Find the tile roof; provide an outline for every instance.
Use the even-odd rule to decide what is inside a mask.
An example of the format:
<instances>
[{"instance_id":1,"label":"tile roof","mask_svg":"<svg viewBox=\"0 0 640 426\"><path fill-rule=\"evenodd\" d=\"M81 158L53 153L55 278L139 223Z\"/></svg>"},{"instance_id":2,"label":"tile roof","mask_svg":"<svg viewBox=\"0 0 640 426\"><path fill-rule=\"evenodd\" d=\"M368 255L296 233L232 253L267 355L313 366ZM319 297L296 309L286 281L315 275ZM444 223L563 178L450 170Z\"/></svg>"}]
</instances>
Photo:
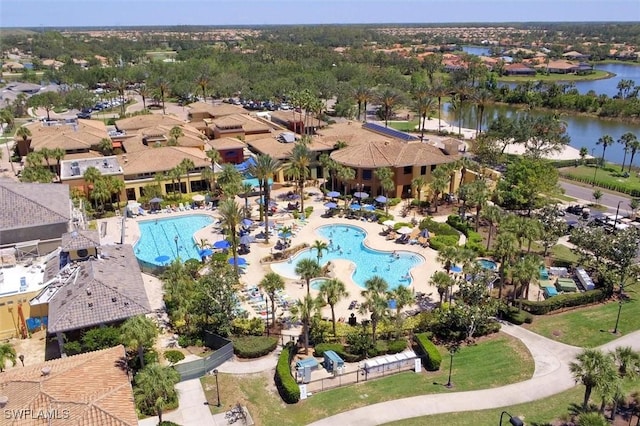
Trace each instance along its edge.
<instances>
[{"instance_id":1,"label":"tile roof","mask_svg":"<svg viewBox=\"0 0 640 426\"><path fill-rule=\"evenodd\" d=\"M267 154L276 159L287 159L290 155L294 145L294 143L283 143L278 141L275 136L276 135L253 140L247 140L247 144L253 149L262 154ZM312 152L323 151L329 151L333 149L333 143L329 143L323 138L313 136L311 139L311 143L307 146Z\"/></svg>"},{"instance_id":2,"label":"tile roof","mask_svg":"<svg viewBox=\"0 0 640 426\"><path fill-rule=\"evenodd\" d=\"M211 118L216 118L229 115L240 114L248 115L250 113L242 107L237 106L228 104L221 104L215 105L203 102L196 102L188 105L191 112L205 112L209 114Z\"/></svg>"},{"instance_id":3,"label":"tile roof","mask_svg":"<svg viewBox=\"0 0 640 426\"><path fill-rule=\"evenodd\" d=\"M169 128L177 125L179 126L185 124L185 122L174 116L169 115L151 114L141 115L123 119L115 121L115 124L118 130L129 132L161 125L169 126Z\"/></svg>"},{"instance_id":4,"label":"tile roof","mask_svg":"<svg viewBox=\"0 0 640 426\"><path fill-rule=\"evenodd\" d=\"M260 121L246 114L233 114L211 120L212 125L221 129L228 128L232 128L241 126L244 131L250 133L255 133L259 132L266 133L270 131L271 127L267 124Z\"/></svg>"},{"instance_id":5,"label":"tile roof","mask_svg":"<svg viewBox=\"0 0 640 426\"><path fill-rule=\"evenodd\" d=\"M0 375L0 395L8 396L8 404L3 408L9 412L16 410L30 410L31 414L21 419L9 419L3 414L1 424L14 426L73 425L130 426L138 424L131 384L128 374L122 367L126 352L122 345L112 348L49 361L42 363L9 369ZM58 417L50 420L37 418L38 414L48 413L54 410ZM49 368L49 374L43 374L43 368Z\"/></svg>"},{"instance_id":6,"label":"tile roof","mask_svg":"<svg viewBox=\"0 0 640 426\"><path fill-rule=\"evenodd\" d=\"M147 147L131 152L128 149L129 145L125 141L125 147L128 153L119 156L119 161L124 171L125 176L146 173L154 173L168 171L180 164L184 158L188 158L192 160L196 168L202 167L210 165L210 160L206 157L206 153L202 149L191 147L170 146L156 147Z\"/></svg>"},{"instance_id":7,"label":"tile roof","mask_svg":"<svg viewBox=\"0 0 640 426\"><path fill-rule=\"evenodd\" d=\"M86 249L100 246L100 239L98 231L84 230L77 230L62 235L61 246L62 251L68 252L72 250L77 250Z\"/></svg>"},{"instance_id":8,"label":"tile roof","mask_svg":"<svg viewBox=\"0 0 640 426\"><path fill-rule=\"evenodd\" d=\"M34 150L62 148L67 151L76 150L88 150L93 146L99 145L101 139L109 137L106 127L103 122L95 120L77 120L76 124L45 125L39 122L27 125L32 134L30 147Z\"/></svg>"},{"instance_id":9,"label":"tile roof","mask_svg":"<svg viewBox=\"0 0 640 426\"><path fill-rule=\"evenodd\" d=\"M220 138L208 141L208 145L217 150L239 149L247 147L247 144L240 140L236 138L229 137Z\"/></svg>"},{"instance_id":10,"label":"tile roof","mask_svg":"<svg viewBox=\"0 0 640 426\"><path fill-rule=\"evenodd\" d=\"M69 186L64 184L20 183L0 181L0 226L0 230L16 229L37 226L67 223L71 217L71 208L69 194Z\"/></svg>"},{"instance_id":11,"label":"tile roof","mask_svg":"<svg viewBox=\"0 0 640 426\"><path fill-rule=\"evenodd\" d=\"M53 333L80 329L123 320L136 315L145 314L151 310L139 267L131 245L127 245L101 246L99 259L91 259L80 263L78 268L58 290L49 302L48 332Z\"/></svg>"}]
</instances>

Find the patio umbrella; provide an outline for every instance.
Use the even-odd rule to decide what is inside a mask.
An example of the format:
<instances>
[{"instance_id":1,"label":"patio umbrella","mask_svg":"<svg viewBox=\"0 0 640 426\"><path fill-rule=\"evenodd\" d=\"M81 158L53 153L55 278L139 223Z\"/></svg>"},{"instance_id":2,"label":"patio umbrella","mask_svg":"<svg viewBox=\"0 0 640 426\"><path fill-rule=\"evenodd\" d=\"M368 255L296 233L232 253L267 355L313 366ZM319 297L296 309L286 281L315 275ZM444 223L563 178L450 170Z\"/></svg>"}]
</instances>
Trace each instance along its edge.
<instances>
[{"instance_id":1,"label":"patio umbrella","mask_svg":"<svg viewBox=\"0 0 640 426\"><path fill-rule=\"evenodd\" d=\"M430 235L428 229L423 229L425 230L421 231L420 236L425 238L429 238Z\"/></svg>"},{"instance_id":2,"label":"patio umbrella","mask_svg":"<svg viewBox=\"0 0 640 426\"><path fill-rule=\"evenodd\" d=\"M412 229L406 226L404 226L402 227L396 231L397 233L402 234L408 234L412 232Z\"/></svg>"},{"instance_id":3,"label":"patio umbrella","mask_svg":"<svg viewBox=\"0 0 640 426\"><path fill-rule=\"evenodd\" d=\"M362 206L362 210L369 211L375 211L375 207L373 205L369 205L367 204Z\"/></svg>"},{"instance_id":4,"label":"patio umbrella","mask_svg":"<svg viewBox=\"0 0 640 426\"><path fill-rule=\"evenodd\" d=\"M457 265L454 265L450 268L450 272L457 273L461 273L463 268Z\"/></svg>"},{"instance_id":5,"label":"patio umbrella","mask_svg":"<svg viewBox=\"0 0 640 426\"><path fill-rule=\"evenodd\" d=\"M251 219L245 218L243 220L242 218L241 224L246 227L250 226L254 223Z\"/></svg>"},{"instance_id":6,"label":"patio umbrella","mask_svg":"<svg viewBox=\"0 0 640 426\"><path fill-rule=\"evenodd\" d=\"M328 202L324 204L325 209L326 208L331 209L337 208L337 203L333 202Z\"/></svg>"},{"instance_id":7,"label":"patio umbrella","mask_svg":"<svg viewBox=\"0 0 640 426\"><path fill-rule=\"evenodd\" d=\"M210 256L214 253L213 252L211 249L205 248L207 249L200 250L199 253L200 257L205 257Z\"/></svg>"},{"instance_id":8,"label":"patio umbrella","mask_svg":"<svg viewBox=\"0 0 640 426\"><path fill-rule=\"evenodd\" d=\"M141 205L140 203L136 202L130 202L127 204L127 208L130 210L134 210L140 207Z\"/></svg>"},{"instance_id":9,"label":"patio umbrella","mask_svg":"<svg viewBox=\"0 0 640 426\"><path fill-rule=\"evenodd\" d=\"M337 197L341 195L341 193L336 191L331 191L326 194L329 197L333 198Z\"/></svg>"},{"instance_id":10,"label":"patio umbrella","mask_svg":"<svg viewBox=\"0 0 640 426\"><path fill-rule=\"evenodd\" d=\"M239 257L236 259L232 257L233 258L229 258L228 263L232 265L243 266L247 264L247 262L245 258Z\"/></svg>"},{"instance_id":11,"label":"patio umbrella","mask_svg":"<svg viewBox=\"0 0 640 426\"><path fill-rule=\"evenodd\" d=\"M387 220L382 223L384 226L388 226L390 227L394 226L397 222L393 220Z\"/></svg>"},{"instance_id":12,"label":"patio umbrella","mask_svg":"<svg viewBox=\"0 0 640 426\"><path fill-rule=\"evenodd\" d=\"M218 240L220 241L216 241L213 245L214 248L219 249L226 249L230 247L231 245L229 241L225 240Z\"/></svg>"},{"instance_id":13,"label":"patio umbrella","mask_svg":"<svg viewBox=\"0 0 640 426\"><path fill-rule=\"evenodd\" d=\"M205 199L204 195L198 194L192 196L192 200L196 202L203 202Z\"/></svg>"},{"instance_id":14,"label":"patio umbrella","mask_svg":"<svg viewBox=\"0 0 640 426\"><path fill-rule=\"evenodd\" d=\"M255 240L253 236L247 235L243 235L239 240L240 244L247 245L248 245L253 242Z\"/></svg>"},{"instance_id":15,"label":"patio umbrella","mask_svg":"<svg viewBox=\"0 0 640 426\"><path fill-rule=\"evenodd\" d=\"M170 256L166 255L161 255L155 258L155 260L156 262L164 264L166 262L171 259Z\"/></svg>"},{"instance_id":16,"label":"patio umbrella","mask_svg":"<svg viewBox=\"0 0 640 426\"><path fill-rule=\"evenodd\" d=\"M150 203L159 203L163 201L163 199L159 197L155 197L150 200Z\"/></svg>"},{"instance_id":17,"label":"patio umbrella","mask_svg":"<svg viewBox=\"0 0 640 426\"><path fill-rule=\"evenodd\" d=\"M289 238L293 235L289 232L282 232L277 235L281 238Z\"/></svg>"},{"instance_id":18,"label":"patio umbrella","mask_svg":"<svg viewBox=\"0 0 640 426\"><path fill-rule=\"evenodd\" d=\"M355 194L354 192L354 197L362 199L362 198L366 198L370 195L368 193L364 192L356 192Z\"/></svg>"},{"instance_id":19,"label":"patio umbrella","mask_svg":"<svg viewBox=\"0 0 640 426\"><path fill-rule=\"evenodd\" d=\"M350 207L351 210L357 211L361 210L362 206L359 204L351 204Z\"/></svg>"},{"instance_id":20,"label":"patio umbrella","mask_svg":"<svg viewBox=\"0 0 640 426\"><path fill-rule=\"evenodd\" d=\"M387 197L381 195L375 198L376 203L377 202L380 203L386 203L387 201Z\"/></svg>"}]
</instances>

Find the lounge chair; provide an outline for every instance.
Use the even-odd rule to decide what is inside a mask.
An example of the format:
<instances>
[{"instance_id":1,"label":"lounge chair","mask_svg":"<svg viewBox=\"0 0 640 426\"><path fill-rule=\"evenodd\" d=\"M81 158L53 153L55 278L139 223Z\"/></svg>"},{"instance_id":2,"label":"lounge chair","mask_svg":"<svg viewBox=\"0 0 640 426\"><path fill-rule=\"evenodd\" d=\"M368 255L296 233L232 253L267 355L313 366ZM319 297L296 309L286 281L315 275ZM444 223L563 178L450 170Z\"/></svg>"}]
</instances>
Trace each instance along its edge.
<instances>
[{"instance_id":1,"label":"lounge chair","mask_svg":"<svg viewBox=\"0 0 640 426\"><path fill-rule=\"evenodd\" d=\"M183 203L179 203L178 208L179 211L184 211L185 209Z\"/></svg>"},{"instance_id":2,"label":"lounge chair","mask_svg":"<svg viewBox=\"0 0 640 426\"><path fill-rule=\"evenodd\" d=\"M395 240L397 238L397 234L393 231L386 236L386 240Z\"/></svg>"},{"instance_id":3,"label":"lounge chair","mask_svg":"<svg viewBox=\"0 0 640 426\"><path fill-rule=\"evenodd\" d=\"M419 244L423 247L428 247L429 245L429 240L425 237L418 237L417 242Z\"/></svg>"}]
</instances>

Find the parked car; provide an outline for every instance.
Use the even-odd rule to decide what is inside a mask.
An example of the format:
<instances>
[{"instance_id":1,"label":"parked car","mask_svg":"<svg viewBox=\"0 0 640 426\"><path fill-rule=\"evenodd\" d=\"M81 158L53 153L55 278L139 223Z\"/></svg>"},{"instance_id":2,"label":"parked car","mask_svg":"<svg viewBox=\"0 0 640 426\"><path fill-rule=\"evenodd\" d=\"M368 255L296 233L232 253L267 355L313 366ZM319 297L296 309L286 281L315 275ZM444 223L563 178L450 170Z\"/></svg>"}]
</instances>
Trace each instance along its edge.
<instances>
[{"instance_id":1,"label":"parked car","mask_svg":"<svg viewBox=\"0 0 640 426\"><path fill-rule=\"evenodd\" d=\"M583 210L583 206L579 205L572 205L566 208L566 212L578 215L581 215Z\"/></svg>"},{"instance_id":2,"label":"parked car","mask_svg":"<svg viewBox=\"0 0 640 426\"><path fill-rule=\"evenodd\" d=\"M82 119L91 119L91 113L89 112L84 112L84 111L77 114L77 118Z\"/></svg>"}]
</instances>

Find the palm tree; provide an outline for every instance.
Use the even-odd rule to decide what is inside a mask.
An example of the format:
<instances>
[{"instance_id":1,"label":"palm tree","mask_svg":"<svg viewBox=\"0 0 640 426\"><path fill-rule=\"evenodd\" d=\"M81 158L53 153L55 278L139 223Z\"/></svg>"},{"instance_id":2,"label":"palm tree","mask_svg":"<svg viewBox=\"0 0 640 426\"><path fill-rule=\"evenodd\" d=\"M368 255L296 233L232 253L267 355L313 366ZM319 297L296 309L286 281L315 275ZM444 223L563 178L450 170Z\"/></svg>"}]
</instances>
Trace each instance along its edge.
<instances>
[{"instance_id":1,"label":"palm tree","mask_svg":"<svg viewBox=\"0 0 640 426\"><path fill-rule=\"evenodd\" d=\"M631 347L627 346L628 347L616 347L613 354L618 370L619 375L623 378L628 377L634 378L638 376L638 370L640 367L640 353L634 351Z\"/></svg>"},{"instance_id":2,"label":"palm tree","mask_svg":"<svg viewBox=\"0 0 640 426\"><path fill-rule=\"evenodd\" d=\"M239 274L239 270L237 262L238 258L237 252L239 244L237 229L242 219L241 210L239 206L234 200L233 198L227 198L220 203L218 209L220 215L231 246L234 263L234 268L237 276Z\"/></svg>"},{"instance_id":3,"label":"palm tree","mask_svg":"<svg viewBox=\"0 0 640 426\"><path fill-rule=\"evenodd\" d=\"M334 181L333 176L333 172L337 169L337 164L334 160L330 158L329 154L324 153L319 156L319 161L323 169L323 174L324 172L325 179L323 183L323 188L326 192L326 184L327 180L331 180L331 189L333 192ZM329 179L326 179L328 175Z\"/></svg>"},{"instance_id":4,"label":"palm tree","mask_svg":"<svg viewBox=\"0 0 640 426\"><path fill-rule=\"evenodd\" d=\"M315 240L312 246L311 247L312 251L314 248L317 252L317 263L320 264L320 260L322 257L322 252L324 251L328 251L328 244L321 240Z\"/></svg>"},{"instance_id":5,"label":"palm tree","mask_svg":"<svg viewBox=\"0 0 640 426\"><path fill-rule=\"evenodd\" d=\"M514 287L512 297L512 303L514 303L518 297L518 293L522 293L521 296L526 299L528 298L528 292L531 281L536 279L539 277L539 273L541 262L538 256L532 255L525 255L518 260L512 267L511 271L512 275L512 280Z\"/></svg>"},{"instance_id":6,"label":"palm tree","mask_svg":"<svg viewBox=\"0 0 640 426\"><path fill-rule=\"evenodd\" d=\"M284 281L280 275L274 272L268 272L259 283L259 287L266 293L267 293L271 301L272 327L276 326L275 325L275 314L276 310L275 297L277 292L282 290L286 287Z\"/></svg>"},{"instance_id":7,"label":"palm tree","mask_svg":"<svg viewBox=\"0 0 640 426\"><path fill-rule=\"evenodd\" d=\"M454 279L446 272L440 271L436 271L430 278L429 284L436 287L440 298L439 302L442 306L443 299L447 294L447 293L454 283Z\"/></svg>"},{"instance_id":8,"label":"palm tree","mask_svg":"<svg viewBox=\"0 0 640 426\"><path fill-rule=\"evenodd\" d=\"M429 184L432 192L433 192L433 198L432 202L434 206L434 212L437 213L438 209L438 201L440 196L448 187L450 183L450 177L449 170L444 166L440 166L435 168L431 175L432 178Z\"/></svg>"},{"instance_id":9,"label":"palm tree","mask_svg":"<svg viewBox=\"0 0 640 426\"><path fill-rule=\"evenodd\" d=\"M382 191L383 196L387 197L388 191L392 190L394 186L394 182L393 180L394 174L393 170L389 167L382 167L375 170L374 173L379 180ZM388 213L388 201L385 205L386 212Z\"/></svg>"},{"instance_id":10,"label":"palm tree","mask_svg":"<svg viewBox=\"0 0 640 426\"><path fill-rule=\"evenodd\" d=\"M500 222L502 215L502 211L498 206L494 205L488 205L482 212L482 216L489 224L489 228L487 238L487 250L489 250L493 233L496 225Z\"/></svg>"},{"instance_id":11,"label":"palm tree","mask_svg":"<svg viewBox=\"0 0 640 426\"><path fill-rule=\"evenodd\" d=\"M306 180L310 175L311 152L304 142L299 142L293 148L289 164L285 172L289 177L295 180L299 191L301 208L299 212L304 213L304 184Z\"/></svg>"},{"instance_id":12,"label":"palm tree","mask_svg":"<svg viewBox=\"0 0 640 426\"><path fill-rule=\"evenodd\" d=\"M355 179L355 170L349 167L339 165L337 172L338 178L342 181L344 185L345 195L345 208L347 205L347 199L346 194L348 193L349 181Z\"/></svg>"},{"instance_id":13,"label":"palm tree","mask_svg":"<svg viewBox=\"0 0 640 426\"><path fill-rule=\"evenodd\" d=\"M315 315L318 309L318 300L309 294L308 294L302 299L298 299L294 305L292 306L290 310L294 318L297 318L301 320L303 324L303 329L305 350L305 354L308 354L309 340L309 330L312 317Z\"/></svg>"},{"instance_id":14,"label":"palm tree","mask_svg":"<svg viewBox=\"0 0 640 426\"><path fill-rule=\"evenodd\" d=\"M424 188L424 187L428 185L428 183L424 176L420 176L415 178L411 181L411 187L416 191L418 203L420 204L421 200L421 194Z\"/></svg>"},{"instance_id":15,"label":"palm tree","mask_svg":"<svg viewBox=\"0 0 640 426\"><path fill-rule=\"evenodd\" d=\"M403 308L409 305L414 302L414 294L407 287L399 284L396 288L388 293L388 300L394 300L396 305L396 320L398 331L398 337L400 337L402 330L402 319L401 312Z\"/></svg>"},{"instance_id":16,"label":"palm tree","mask_svg":"<svg viewBox=\"0 0 640 426\"><path fill-rule=\"evenodd\" d=\"M640 142L637 138L630 141L629 144L631 155L628 171L631 172L631 166L632 168L634 158L638 150L640 150Z\"/></svg>"},{"instance_id":17,"label":"palm tree","mask_svg":"<svg viewBox=\"0 0 640 426\"><path fill-rule=\"evenodd\" d=\"M631 148L630 144L631 144L633 140L637 140L637 138L634 134L630 132L627 132L621 136L617 141L619 144L623 145L623 149L624 153L623 162L621 168L621 172L623 172L626 161L626 157Z\"/></svg>"},{"instance_id":18,"label":"palm tree","mask_svg":"<svg viewBox=\"0 0 640 426\"><path fill-rule=\"evenodd\" d=\"M137 404L142 406L155 408L159 418L159 424L162 424L162 413L166 405L171 402L177 400L177 394L174 387L180 380L180 374L172 367L165 367L158 363L152 363L138 372L135 376L134 396Z\"/></svg>"},{"instance_id":19,"label":"palm tree","mask_svg":"<svg viewBox=\"0 0 640 426\"><path fill-rule=\"evenodd\" d=\"M14 348L11 344L7 343L2 343L4 344L0 344L0 372L3 372L7 361L11 362L14 368L17 362L17 356L16 352Z\"/></svg>"},{"instance_id":20,"label":"palm tree","mask_svg":"<svg viewBox=\"0 0 640 426\"><path fill-rule=\"evenodd\" d=\"M15 134L15 136L16 136L20 138L25 142L32 136L32 134L29 128L25 126L20 126L17 130Z\"/></svg>"},{"instance_id":21,"label":"palm tree","mask_svg":"<svg viewBox=\"0 0 640 426\"><path fill-rule=\"evenodd\" d=\"M174 126L170 129L169 134L169 138L176 146L178 143L179 138L183 137L184 135L183 129L179 126Z\"/></svg>"},{"instance_id":22,"label":"palm tree","mask_svg":"<svg viewBox=\"0 0 640 426\"><path fill-rule=\"evenodd\" d=\"M157 90L161 100L162 104L163 115L166 114L165 105L165 98L169 92L170 89L169 84L165 79L161 77L155 82L155 86Z\"/></svg>"},{"instance_id":23,"label":"palm tree","mask_svg":"<svg viewBox=\"0 0 640 426\"><path fill-rule=\"evenodd\" d=\"M438 79L431 89L431 94L437 99L438 103L438 131L442 130L441 129L441 114L442 108L441 106L443 97L447 96L449 93L447 87L440 81Z\"/></svg>"},{"instance_id":24,"label":"palm tree","mask_svg":"<svg viewBox=\"0 0 640 426\"><path fill-rule=\"evenodd\" d=\"M204 102L206 102L206 92L210 82L208 75L205 73L203 73L198 76L196 82L198 86L202 91L203 97Z\"/></svg>"},{"instance_id":25,"label":"palm tree","mask_svg":"<svg viewBox=\"0 0 640 426\"><path fill-rule=\"evenodd\" d=\"M381 276L374 276L366 281L365 282L365 289L360 293L365 300L361 305L359 309L360 314L370 313L371 324L372 328L372 340L375 347L377 337L376 333L379 322L384 318L388 305L386 294L388 290L388 284Z\"/></svg>"},{"instance_id":26,"label":"palm tree","mask_svg":"<svg viewBox=\"0 0 640 426\"><path fill-rule=\"evenodd\" d=\"M501 299L503 287L505 283L506 272L508 267L518 251L517 240L514 234L510 232L499 232L496 238L493 248L494 255L500 264L498 272L500 277L500 285L498 298Z\"/></svg>"},{"instance_id":27,"label":"palm tree","mask_svg":"<svg viewBox=\"0 0 640 426\"><path fill-rule=\"evenodd\" d=\"M260 220L264 219L265 214L268 220L268 214L266 214L270 201L270 192L271 188L269 184L269 180L274 178L275 175L281 167L281 162L268 155L257 155L255 165L250 166L250 173L258 179L263 202L260 206ZM269 235L269 221L265 219L265 242L269 243L268 237Z\"/></svg>"},{"instance_id":28,"label":"palm tree","mask_svg":"<svg viewBox=\"0 0 640 426\"><path fill-rule=\"evenodd\" d=\"M473 101L475 102L477 110L476 129L476 139L482 130L482 125L485 108L492 98L492 95L490 91L485 89L481 89L473 92Z\"/></svg>"},{"instance_id":29,"label":"palm tree","mask_svg":"<svg viewBox=\"0 0 640 426\"><path fill-rule=\"evenodd\" d=\"M589 400L593 389L601 387L604 381L611 377L611 372L615 373L616 367L612 356L598 349L586 348L576 358L576 362L571 362L569 366L572 374L576 381L582 383L585 387L585 392L583 402L583 409L587 409Z\"/></svg>"},{"instance_id":30,"label":"palm tree","mask_svg":"<svg viewBox=\"0 0 640 426\"><path fill-rule=\"evenodd\" d=\"M333 332L334 336L337 336L336 327L335 311L334 310L336 304L341 300L350 296L343 282L338 279L330 279L322 282L319 291L319 297L324 300L329 304L331 311L333 327Z\"/></svg>"},{"instance_id":31,"label":"palm tree","mask_svg":"<svg viewBox=\"0 0 640 426\"><path fill-rule=\"evenodd\" d=\"M137 349L138 355L140 362L141 368L145 368L144 359L144 352L145 348L152 347L157 336L158 332L156 325L151 319L143 315L139 315L137 316L131 317L124 322L120 328L120 331L122 342L126 347L131 349L133 348Z\"/></svg>"},{"instance_id":32,"label":"palm tree","mask_svg":"<svg viewBox=\"0 0 640 426\"><path fill-rule=\"evenodd\" d=\"M477 179L471 183L467 185L469 190L466 201L472 206L474 206L476 210L475 225L475 231L477 232L479 228L479 221L481 212L483 208L489 200L489 191L487 183L484 179Z\"/></svg>"},{"instance_id":33,"label":"palm tree","mask_svg":"<svg viewBox=\"0 0 640 426\"><path fill-rule=\"evenodd\" d=\"M244 206L245 213L245 217L250 217L251 213L251 211L249 207L249 197L252 192L254 188L252 184L248 182L244 182L241 187L241 194L245 201L245 208Z\"/></svg>"},{"instance_id":34,"label":"palm tree","mask_svg":"<svg viewBox=\"0 0 640 426\"><path fill-rule=\"evenodd\" d=\"M360 120L361 114L364 110L364 117L363 121L366 122L367 104L373 98L372 94L370 90L364 86L359 86L355 91L354 95L356 102L358 106L358 120Z\"/></svg>"},{"instance_id":35,"label":"palm tree","mask_svg":"<svg viewBox=\"0 0 640 426\"><path fill-rule=\"evenodd\" d=\"M319 276L321 272L321 268L319 264L315 259L302 259L297 262L295 269L295 273L305 280L307 288L307 294L311 293L310 292L310 280Z\"/></svg>"},{"instance_id":36,"label":"palm tree","mask_svg":"<svg viewBox=\"0 0 640 426\"><path fill-rule=\"evenodd\" d=\"M183 158L180 164L181 169L186 173L187 181L187 193L190 193L192 189L190 185L190 173L195 167L195 165L193 161L189 158Z\"/></svg>"},{"instance_id":37,"label":"palm tree","mask_svg":"<svg viewBox=\"0 0 640 426\"><path fill-rule=\"evenodd\" d=\"M604 166L605 158L605 154L607 147L613 145L614 141L612 137L608 135L603 135L605 136L600 137L597 142L596 145L602 145L603 149L602 153L602 157L601 162L602 160L602 166Z\"/></svg>"},{"instance_id":38,"label":"palm tree","mask_svg":"<svg viewBox=\"0 0 640 426\"><path fill-rule=\"evenodd\" d=\"M239 171L235 168L233 164L225 163L222 168L222 170L219 175L217 181L220 186L225 197L232 198L240 192L242 183L242 176Z\"/></svg>"},{"instance_id":39,"label":"palm tree","mask_svg":"<svg viewBox=\"0 0 640 426\"><path fill-rule=\"evenodd\" d=\"M64 149L60 148L54 148L52 151L52 156L56 161L56 173L58 177L59 179L60 177L60 166L61 160L65 157L66 153Z\"/></svg>"},{"instance_id":40,"label":"palm tree","mask_svg":"<svg viewBox=\"0 0 640 426\"><path fill-rule=\"evenodd\" d=\"M119 209L121 197L122 192L125 188L124 181L120 179L115 176L106 176L105 181L110 197L114 195L116 196L118 207Z\"/></svg>"},{"instance_id":41,"label":"palm tree","mask_svg":"<svg viewBox=\"0 0 640 426\"><path fill-rule=\"evenodd\" d=\"M98 145L98 149L102 152L103 155L111 155L113 150L113 144L111 139L109 138L103 138L99 141Z\"/></svg>"},{"instance_id":42,"label":"palm tree","mask_svg":"<svg viewBox=\"0 0 640 426\"><path fill-rule=\"evenodd\" d=\"M393 116L394 110L400 99L400 96L394 91L388 88L379 96L379 101L381 105L383 111L383 115L385 123L385 127L388 127L388 120Z\"/></svg>"},{"instance_id":43,"label":"palm tree","mask_svg":"<svg viewBox=\"0 0 640 426\"><path fill-rule=\"evenodd\" d=\"M151 92L147 86L143 84L136 91L141 97L142 98L143 106L143 110L146 110L146 99L151 96Z\"/></svg>"},{"instance_id":44,"label":"palm tree","mask_svg":"<svg viewBox=\"0 0 640 426\"><path fill-rule=\"evenodd\" d=\"M414 93L415 109L419 118L419 129L421 133L421 140L424 140L425 127L427 119L435 109L434 100L429 94L430 93L427 87L423 85L423 86L418 87Z\"/></svg>"}]
</instances>

